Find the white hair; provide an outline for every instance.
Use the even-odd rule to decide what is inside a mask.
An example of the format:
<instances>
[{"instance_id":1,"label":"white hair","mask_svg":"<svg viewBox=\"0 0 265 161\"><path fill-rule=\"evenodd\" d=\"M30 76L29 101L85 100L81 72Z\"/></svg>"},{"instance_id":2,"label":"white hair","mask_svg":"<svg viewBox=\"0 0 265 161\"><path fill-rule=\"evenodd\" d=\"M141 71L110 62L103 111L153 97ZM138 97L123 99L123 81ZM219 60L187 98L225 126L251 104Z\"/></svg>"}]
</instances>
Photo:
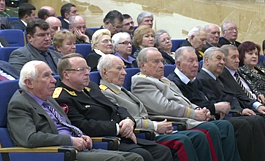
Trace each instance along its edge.
<instances>
[{"instance_id":1,"label":"white hair","mask_svg":"<svg viewBox=\"0 0 265 161\"><path fill-rule=\"evenodd\" d=\"M188 36L189 37L196 35L197 35L202 31L200 30L204 30L201 26L197 26L193 28L189 31Z\"/></svg>"},{"instance_id":2,"label":"white hair","mask_svg":"<svg viewBox=\"0 0 265 161\"><path fill-rule=\"evenodd\" d=\"M131 38L129 34L126 32L120 32L115 34L114 34L112 38L112 39L114 42L113 46L114 45L116 48L120 42L121 39L124 39Z\"/></svg>"},{"instance_id":3,"label":"white hair","mask_svg":"<svg viewBox=\"0 0 265 161\"><path fill-rule=\"evenodd\" d=\"M104 79L103 76L102 72L103 68L106 68L110 69L111 68L113 64L112 63L114 60L118 58L119 60L120 58L116 56L111 54L107 54L107 55L102 56L99 60L97 67L97 71L98 70L100 75L102 78L103 79Z\"/></svg>"}]
</instances>

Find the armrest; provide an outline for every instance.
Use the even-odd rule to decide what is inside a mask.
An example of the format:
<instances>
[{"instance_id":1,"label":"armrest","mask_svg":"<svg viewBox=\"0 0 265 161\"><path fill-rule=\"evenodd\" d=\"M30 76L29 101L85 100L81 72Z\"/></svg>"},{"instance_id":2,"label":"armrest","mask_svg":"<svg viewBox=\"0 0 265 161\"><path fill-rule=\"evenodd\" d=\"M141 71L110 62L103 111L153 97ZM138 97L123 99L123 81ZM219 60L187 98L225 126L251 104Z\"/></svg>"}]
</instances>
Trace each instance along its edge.
<instances>
[{"instance_id":1,"label":"armrest","mask_svg":"<svg viewBox=\"0 0 265 161\"><path fill-rule=\"evenodd\" d=\"M2 156L2 160L4 161L8 161L10 160L9 155L9 153L64 153L64 161L72 161L76 160L76 153L77 153L76 149L72 146L54 146L50 147L46 147L32 148L16 147L4 148L0 148L0 152Z\"/></svg>"},{"instance_id":2,"label":"armrest","mask_svg":"<svg viewBox=\"0 0 265 161\"><path fill-rule=\"evenodd\" d=\"M120 142L120 138L118 137L114 137L110 136L112 137L91 137L91 138L93 142L93 147L97 149L100 149L98 148L103 149L101 148L108 150L118 150L119 148Z\"/></svg>"},{"instance_id":3,"label":"armrest","mask_svg":"<svg viewBox=\"0 0 265 161\"><path fill-rule=\"evenodd\" d=\"M241 112L238 110L229 110L231 111L227 114L225 115L228 117L236 117L241 116Z\"/></svg>"},{"instance_id":4,"label":"armrest","mask_svg":"<svg viewBox=\"0 0 265 161\"><path fill-rule=\"evenodd\" d=\"M154 130L144 129L136 128L138 129L134 129L134 132L137 138L147 139L148 140L153 140L151 141L155 140L155 134Z\"/></svg>"},{"instance_id":5,"label":"armrest","mask_svg":"<svg viewBox=\"0 0 265 161\"><path fill-rule=\"evenodd\" d=\"M166 119L168 120L166 121L172 122L172 123L174 130L179 130L177 131L186 130L187 128L186 119L184 119L176 117L167 116L157 115L149 115L149 118L154 121L162 121Z\"/></svg>"},{"instance_id":6,"label":"armrest","mask_svg":"<svg viewBox=\"0 0 265 161\"><path fill-rule=\"evenodd\" d=\"M180 131L187 130L187 124L184 122L179 121L181 122L177 122L173 121L172 124L172 125L175 131L176 130Z\"/></svg>"}]
</instances>

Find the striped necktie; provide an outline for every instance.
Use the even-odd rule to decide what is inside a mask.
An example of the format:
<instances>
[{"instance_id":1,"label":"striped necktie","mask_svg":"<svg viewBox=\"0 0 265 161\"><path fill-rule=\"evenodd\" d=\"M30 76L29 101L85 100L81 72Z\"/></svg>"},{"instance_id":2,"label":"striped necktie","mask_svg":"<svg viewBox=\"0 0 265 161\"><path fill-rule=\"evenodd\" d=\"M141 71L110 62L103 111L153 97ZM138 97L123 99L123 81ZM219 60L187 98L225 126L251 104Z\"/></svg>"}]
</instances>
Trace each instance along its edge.
<instances>
[{"instance_id":1,"label":"striped necktie","mask_svg":"<svg viewBox=\"0 0 265 161\"><path fill-rule=\"evenodd\" d=\"M83 135L82 131L78 128L72 125L68 124L68 123L63 121L62 118L58 112L52 107L51 106L48 102L43 102L43 106L49 110L55 117L59 122L61 124L64 126L65 126L71 129L72 132L74 136L82 137L81 136Z\"/></svg>"},{"instance_id":2,"label":"striped necktie","mask_svg":"<svg viewBox=\"0 0 265 161\"><path fill-rule=\"evenodd\" d=\"M241 88L244 92L250 99L254 99L250 92L245 88L242 82L238 73L239 72L235 72L234 77L235 75L236 81L240 86Z\"/></svg>"}]
</instances>

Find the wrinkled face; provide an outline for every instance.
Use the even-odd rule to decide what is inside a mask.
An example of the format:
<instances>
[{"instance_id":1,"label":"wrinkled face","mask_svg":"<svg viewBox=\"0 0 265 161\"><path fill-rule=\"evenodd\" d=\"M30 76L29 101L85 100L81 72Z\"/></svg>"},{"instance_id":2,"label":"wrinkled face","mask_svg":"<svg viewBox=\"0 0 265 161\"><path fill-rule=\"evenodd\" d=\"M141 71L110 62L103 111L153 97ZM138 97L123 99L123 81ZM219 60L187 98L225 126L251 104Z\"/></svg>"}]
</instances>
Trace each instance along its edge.
<instances>
[{"instance_id":1,"label":"wrinkled face","mask_svg":"<svg viewBox=\"0 0 265 161\"><path fill-rule=\"evenodd\" d=\"M139 25L138 23L139 27L141 25L148 25L151 29L153 26L153 18L151 17L145 17L145 19L144 17L142 21Z\"/></svg>"},{"instance_id":2,"label":"wrinkled face","mask_svg":"<svg viewBox=\"0 0 265 161\"><path fill-rule=\"evenodd\" d=\"M195 35L192 35L190 39L190 43L193 45L191 46L197 50L201 51L203 47L206 43L207 37L207 35L205 31L201 30L199 34Z\"/></svg>"},{"instance_id":3,"label":"wrinkled face","mask_svg":"<svg viewBox=\"0 0 265 161\"><path fill-rule=\"evenodd\" d=\"M89 77L90 73L90 69L87 64L85 59L80 57L73 57L68 59L71 65L71 68L69 69L65 69L64 74L64 80L66 80L67 81L69 86L74 89L78 91L82 91L84 88L84 87L88 86L90 80Z\"/></svg>"},{"instance_id":4,"label":"wrinkled face","mask_svg":"<svg viewBox=\"0 0 265 161\"><path fill-rule=\"evenodd\" d=\"M225 62L226 67L227 67L232 70L236 70L238 69L240 60L239 59L239 54L238 50L229 50L228 56L226 58L226 64Z\"/></svg>"},{"instance_id":5,"label":"wrinkled face","mask_svg":"<svg viewBox=\"0 0 265 161\"><path fill-rule=\"evenodd\" d=\"M57 46L57 51L61 53L62 55L66 55L71 53L75 53L76 51L76 44L75 39L65 38L62 43L62 46L58 47Z\"/></svg>"},{"instance_id":6,"label":"wrinkled face","mask_svg":"<svg viewBox=\"0 0 265 161\"><path fill-rule=\"evenodd\" d=\"M149 47L153 47L154 45L154 34L151 32L148 33L143 35L142 42L140 46L144 47L142 48Z\"/></svg>"},{"instance_id":7,"label":"wrinkled face","mask_svg":"<svg viewBox=\"0 0 265 161\"><path fill-rule=\"evenodd\" d=\"M197 56L195 52L190 52L186 50L186 52L185 50L182 58L181 61L177 61L176 64L179 70L191 80L195 77L196 77L198 70L198 60Z\"/></svg>"},{"instance_id":8,"label":"wrinkled face","mask_svg":"<svg viewBox=\"0 0 265 161\"><path fill-rule=\"evenodd\" d=\"M258 58L259 56L257 48L255 48L255 49L248 52L245 52L244 63L246 65L252 68L256 66L258 62Z\"/></svg>"},{"instance_id":9,"label":"wrinkled face","mask_svg":"<svg viewBox=\"0 0 265 161\"><path fill-rule=\"evenodd\" d=\"M217 46L219 42L220 32L220 30L218 26L212 25L208 27L209 32L207 34L207 42L215 46Z\"/></svg>"},{"instance_id":10,"label":"wrinkled face","mask_svg":"<svg viewBox=\"0 0 265 161\"><path fill-rule=\"evenodd\" d=\"M206 61L203 63L209 64L206 66L206 70L207 69L210 71L217 77L221 74L225 65L225 57L224 53L223 53L219 51L215 51L211 57L206 57L204 60Z\"/></svg>"},{"instance_id":11,"label":"wrinkled face","mask_svg":"<svg viewBox=\"0 0 265 161\"><path fill-rule=\"evenodd\" d=\"M45 30L43 30L38 27L36 27L36 31L32 36L28 34L28 39L29 43L37 49L41 51L45 51L50 47L51 43L50 31L49 29Z\"/></svg>"},{"instance_id":12,"label":"wrinkled face","mask_svg":"<svg viewBox=\"0 0 265 161\"><path fill-rule=\"evenodd\" d=\"M224 30L223 37L224 37L228 40L232 42L234 42L237 38L238 34L238 30L237 26L233 23L229 23L227 24L226 25Z\"/></svg>"},{"instance_id":13,"label":"wrinkled face","mask_svg":"<svg viewBox=\"0 0 265 161\"><path fill-rule=\"evenodd\" d=\"M172 47L171 37L166 33L163 33L163 34L159 36L158 41L158 46L157 46L160 50L168 52L170 52Z\"/></svg>"},{"instance_id":14,"label":"wrinkled face","mask_svg":"<svg viewBox=\"0 0 265 161\"><path fill-rule=\"evenodd\" d=\"M112 67L108 69L104 69L105 71L104 70L104 75L106 79L107 82L112 83L118 86L122 86L123 85L126 73L125 68L124 62L119 58L117 56L117 59L114 59L112 62Z\"/></svg>"},{"instance_id":15,"label":"wrinkled face","mask_svg":"<svg viewBox=\"0 0 265 161\"><path fill-rule=\"evenodd\" d=\"M5 4L5 0L0 0L0 12L3 12L5 9L6 5Z\"/></svg>"},{"instance_id":16,"label":"wrinkled face","mask_svg":"<svg viewBox=\"0 0 265 161\"><path fill-rule=\"evenodd\" d=\"M124 22L117 20L119 19L115 18L113 23L108 21L105 22L105 26L107 30L108 29L111 33L111 35L113 35L121 31L123 26L122 23Z\"/></svg>"},{"instance_id":17,"label":"wrinkled face","mask_svg":"<svg viewBox=\"0 0 265 161\"><path fill-rule=\"evenodd\" d=\"M122 25L122 31L124 32L128 32L126 33L132 34L134 30L134 23L132 19L133 18L127 18L129 19L124 19Z\"/></svg>"},{"instance_id":18,"label":"wrinkled face","mask_svg":"<svg viewBox=\"0 0 265 161\"><path fill-rule=\"evenodd\" d=\"M56 79L53 78L51 69L49 67L46 63L42 63L38 65L37 64L36 68L38 72L37 75L36 79L26 79L25 82L26 85L29 90L29 92L35 95L41 99L43 100L47 100L53 93L55 88Z\"/></svg>"},{"instance_id":19,"label":"wrinkled face","mask_svg":"<svg viewBox=\"0 0 265 161\"><path fill-rule=\"evenodd\" d=\"M79 17L76 17L74 24L73 30L72 28L71 31L75 31L73 32L78 31L79 31L83 34L85 34L86 28L86 23L84 19L82 17L78 16Z\"/></svg>"},{"instance_id":20,"label":"wrinkled face","mask_svg":"<svg viewBox=\"0 0 265 161\"><path fill-rule=\"evenodd\" d=\"M105 54L109 54L113 53L113 44L111 39L109 35L103 35L99 38L99 42L94 45L94 48L99 50Z\"/></svg>"},{"instance_id":21,"label":"wrinkled face","mask_svg":"<svg viewBox=\"0 0 265 161\"><path fill-rule=\"evenodd\" d=\"M52 23L49 23L50 29L49 27L50 31L50 33L52 39L54 35L57 31L61 30L62 25L60 20L58 19L54 20L56 21L52 21Z\"/></svg>"},{"instance_id":22,"label":"wrinkled face","mask_svg":"<svg viewBox=\"0 0 265 161\"><path fill-rule=\"evenodd\" d=\"M151 76L155 78L159 79L163 77L164 77L164 69L163 58L160 52L156 50L149 50L147 53L147 62L142 62L140 63L141 71L145 74L149 76Z\"/></svg>"},{"instance_id":23,"label":"wrinkled face","mask_svg":"<svg viewBox=\"0 0 265 161\"><path fill-rule=\"evenodd\" d=\"M123 55L127 55L127 56L131 55L132 51L132 45L131 38L126 38L128 39L120 39L119 44L116 46L115 51L119 53L119 54L123 56Z\"/></svg>"}]
</instances>

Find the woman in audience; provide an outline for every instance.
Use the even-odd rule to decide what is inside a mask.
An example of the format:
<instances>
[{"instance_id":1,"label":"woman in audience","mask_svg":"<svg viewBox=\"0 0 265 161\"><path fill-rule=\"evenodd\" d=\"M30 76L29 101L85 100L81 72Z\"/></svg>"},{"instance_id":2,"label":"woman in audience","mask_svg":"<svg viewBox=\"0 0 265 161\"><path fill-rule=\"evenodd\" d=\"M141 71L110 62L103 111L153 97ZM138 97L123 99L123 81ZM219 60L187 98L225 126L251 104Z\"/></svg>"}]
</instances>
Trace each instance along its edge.
<instances>
[{"instance_id":1,"label":"woman in audience","mask_svg":"<svg viewBox=\"0 0 265 161\"><path fill-rule=\"evenodd\" d=\"M136 60L132 57L130 56L132 52L132 43L130 35L126 32L120 32L113 35L112 39L114 43L114 47L115 55L121 58L123 61L127 69L128 68L138 67L137 64Z\"/></svg>"},{"instance_id":2,"label":"woman in audience","mask_svg":"<svg viewBox=\"0 0 265 161\"><path fill-rule=\"evenodd\" d=\"M174 59L175 55L174 52L171 52L172 45L171 38L168 32L164 30L159 30L155 32L155 47L157 47L161 53L167 65L168 64L175 64L175 60Z\"/></svg>"},{"instance_id":3,"label":"woman in audience","mask_svg":"<svg viewBox=\"0 0 265 161\"><path fill-rule=\"evenodd\" d=\"M53 38L53 44L54 50L55 50L63 55L65 55L71 53L75 53L76 51L76 46L75 41L76 43L76 36L74 34L67 30L61 30L57 32L56 33Z\"/></svg>"},{"instance_id":4,"label":"woman in audience","mask_svg":"<svg viewBox=\"0 0 265 161\"><path fill-rule=\"evenodd\" d=\"M257 64L258 62L259 57L260 53L260 46L250 41L246 41L242 43L238 46L239 56L240 64L239 62L240 67L239 67L238 71L240 75L245 81L249 86L251 91L255 94L253 97L256 98L263 103L265 103L265 97L264 99L265 91L265 68L262 67Z\"/></svg>"},{"instance_id":5,"label":"woman in audience","mask_svg":"<svg viewBox=\"0 0 265 161\"><path fill-rule=\"evenodd\" d=\"M97 69L97 67L98 61L100 57L105 55L106 54L112 54L113 52L113 42L111 38L111 34L109 30L105 29L99 29L93 34L92 38L91 47L93 51L86 57L87 64L91 67L91 71L96 71Z\"/></svg>"},{"instance_id":6,"label":"woman in audience","mask_svg":"<svg viewBox=\"0 0 265 161\"><path fill-rule=\"evenodd\" d=\"M137 57L139 52L144 48L149 47L154 47L154 37L155 33L153 29L146 25L142 25L140 26L136 29L134 33L134 37L133 41L134 45L137 50L134 52L133 57Z\"/></svg>"}]
</instances>

